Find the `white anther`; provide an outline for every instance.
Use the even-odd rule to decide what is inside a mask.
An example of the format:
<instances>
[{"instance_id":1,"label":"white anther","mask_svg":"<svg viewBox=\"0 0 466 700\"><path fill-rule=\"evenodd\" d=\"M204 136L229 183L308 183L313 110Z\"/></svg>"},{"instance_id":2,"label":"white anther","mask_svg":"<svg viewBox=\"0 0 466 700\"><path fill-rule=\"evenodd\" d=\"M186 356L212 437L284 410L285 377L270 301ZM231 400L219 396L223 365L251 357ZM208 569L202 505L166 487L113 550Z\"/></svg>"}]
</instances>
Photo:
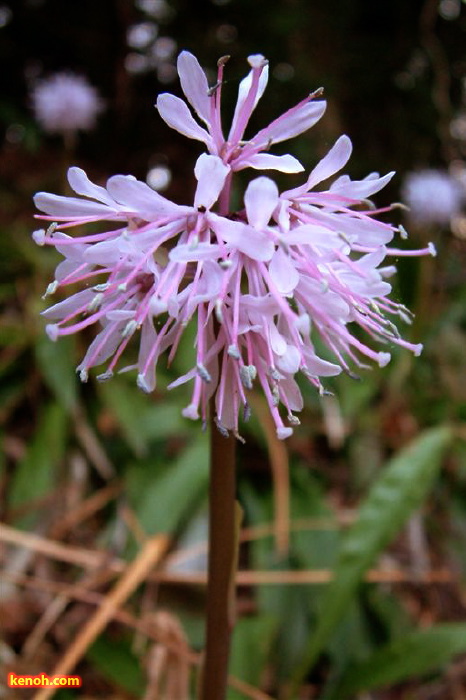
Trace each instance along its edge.
<instances>
[{"instance_id":1,"label":"white anther","mask_svg":"<svg viewBox=\"0 0 466 700\"><path fill-rule=\"evenodd\" d=\"M228 348L227 352L229 356L233 357L234 359L239 360L240 358L240 354L236 345L232 344Z\"/></svg>"},{"instance_id":2,"label":"white anther","mask_svg":"<svg viewBox=\"0 0 466 700\"><path fill-rule=\"evenodd\" d=\"M97 376L97 380L100 382L105 382L112 378L113 376L113 371L110 369Z\"/></svg>"},{"instance_id":3,"label":"white anther","mask_svg":"<svg viewBox=\"0 0 466 700\"><path fill-rule=\"evenodd\" d=\"M212 380L210 373L208 371L202 363L197 363L197 370L198 374L202 380L206 383L210 383Z\"/></svg>"},{"instance_id":4,"label":"white anther","mask_svg":"<svg viewBox=\"0 0 466 700\"><path fill-rule=\"evenodd\" d=\"M133 319L131 319L126 325L123 330L121 334L123 338L126 338L130 336L134 333L138 326L138 322Z\"/></svg>"},{"instance_id":5,"label":"white anther","mask_svg":"<svg viewBox=\"0 0 466 700\"><path fill-rule=\"evenodd\" d=\"M398 227L398 231L400 235L401 239L406 240L408 237L408 233L404 226L400 224Z\"/></svg>"},{"instance_id":6,"label":"white anther","mask_svg":"<svg viewBox=\"0 0 466 700\"><path fill-rule=\"evenodd\" d=\"M56 279L55 281L51 283L48 285L44 294L41 299L45 299L48 296L54 294L57 288L58 288L59 283Z\"/></svg>"},{"instance_id":7,"label":"white anther","mask_svg":"<svg viewBox=\"0 0 466 700\"><path fill-rule=\"evenodd\" d=\"M97 293L88 305L89 306L87 308L89 312L93 312L97 310L100 306L102 302L103 298L103 293Z\"/></svg>"}]
</instances>

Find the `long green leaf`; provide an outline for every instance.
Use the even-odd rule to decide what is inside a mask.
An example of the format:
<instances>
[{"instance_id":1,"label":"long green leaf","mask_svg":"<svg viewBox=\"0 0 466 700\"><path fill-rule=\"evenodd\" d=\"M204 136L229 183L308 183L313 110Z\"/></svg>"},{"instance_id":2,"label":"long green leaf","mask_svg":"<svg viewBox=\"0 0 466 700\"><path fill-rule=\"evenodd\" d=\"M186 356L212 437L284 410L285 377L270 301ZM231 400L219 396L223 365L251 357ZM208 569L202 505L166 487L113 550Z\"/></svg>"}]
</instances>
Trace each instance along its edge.
<instances>
[{"instance_id":1,"label":"long green leaf","mask_svg":"<svg viewBox=\"0 0 466 700\"><path fill-rule=\"evenodd\" d=\"M57 403L52 403L44 408L36 431L23 458L18 465L13 477L9 491L9 507L14 508L40 498L57 485L57 470L64 453L68 420L63 407ZM15 525L26 528L32 525L38 514L32 513L15 521Z\"/></svg>"},{"instance_id":2,"label":"long green leaf","mask_svg":"<svg viewBox=\"0 0 466 700\"><path fill-rule=\"evenodd\" d=\"M338 699L349 697L356 692L399 682L409 678L420 676L432 671L439 669L450 661L455 655L466 652L466 623L450 623L436 626L426 631L416 632L410 634L381 649L364 661L358 664L348 671L342 679L333 697Z\"/></svg>"},{"instance_id":3,"label":"long green leaf","mask_svg":"<svg viewBox=\"0 0 466 700\"><path fill-rule=\"evenodd\" d=\"M208 444L205 436L199 435L195 442L190 445L171 463L158 470L148 463L140 464L129 470L128 488L130 500L140 523L147 533L171 533L179 528L186 516L201 497L207 493L208 475Z\"/></svg>"},{"instance_id":4,"label":"long green leaf","mask_svg":"<svg viewBox=\"0 0 466 700\"><path fill-rule=\"evenodd\" d=\"M60 342L53 342L43 334L37 341L35 350L37 361L46 383L63 407L70 411L75 407L77 399L77 380L75 368L76 364L76 350L75 339L71 336L60 339Z\"/></svg>"},{"instance_id":5,"label":"long green leaf","mask_svg":"<svg viewBox=\"0 0 466 700\"><path fill-rule=\"evenodd\" d=\"M332 632L345 613L352 597L365 572L404 524L409 517L422 503L431 488L440 466L443 453L451 438L451 432L448 428L442 427L426 431L389 463L360 508L358 518L344 538L335 570L335 578L328 588L319 615L315 631L305 655L305 659L295 676L295 681L299 682L324 648Z\"/></svg>"}]
</instances>

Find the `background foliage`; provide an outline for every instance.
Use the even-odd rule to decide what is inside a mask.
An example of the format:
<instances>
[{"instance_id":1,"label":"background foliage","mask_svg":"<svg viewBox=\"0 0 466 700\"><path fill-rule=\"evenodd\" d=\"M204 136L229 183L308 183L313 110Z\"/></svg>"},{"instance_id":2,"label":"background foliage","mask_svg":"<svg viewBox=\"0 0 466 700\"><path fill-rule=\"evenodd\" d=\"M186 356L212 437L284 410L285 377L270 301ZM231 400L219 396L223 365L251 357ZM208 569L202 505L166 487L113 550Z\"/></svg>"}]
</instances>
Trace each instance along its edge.
<instances>
[{"instance_id":1,"label":"background foliage","mask_svg":"<svg viewBox=\"0 0 466 700\"><path fill-rule=\"evenodd\" d=\"M0 601L4 635L0 656L4 670L26 673L51 672L128 562L136 556L148 536L163 533L171 537L170 555L160 563L159 571L138 588L78 662L86 697L163 698L163 683L180 672L179 648L202 650L206 521L207 441L199 426L179 416L187 398L182 389L166 394L165 385L191 366L191 344L186 340L172 368L162 368L154 397L141 396L128 374L106 383L79 385L74 370L89 339L85 334L53 344L44 336L41 298L57 264L53 252L34 246L32 194L38 190L65 191L65 167L77 163L99 182L118 171L144 178L154 166L168 168L172 179L165 193L179 203L190 202L197 146L168 129L152 107L158 91L180 91L170 63L151 65L150 47L137 50L128 46L128 31L142 21L157 25L158 35L194 52L203 66L214 67L219 56L230 53L224 97L232 106L248 54L262 52L271 62L271 80L250 128L261 125L322 84L328 101L327 114L313 130L296 141L293 152L310 169L343 131L353 139L352 177L395 169L398 175L376 200L381 206L398 200L405 172L433 166L464 174L466 89L466 5L458 0L335 1L310 3L305 0L182 0L166 2L24 0L0 5L1 125L0 183L1 217L0 297L2 304L0 343L0 496L3 513L0 540L4 579ZM359 383L347 377L333 380L334 396L322 401L303 384L306 402L302 424L289 441L290 520L285 516L287 460L267 430L267 419L258 396L238 459L238 492L245 514L231 675L249 686L231 684L230 698L429 698L465 698L466 609L463 583L466 566L466 351L465 222L461 216L448 227L410 227L412 248L434 239L440 254L435 260L400 260L396 296L416 312L416 320L404 335L426 347L419 360L397 351L389 367L366 372ZM72 151L58 136L45 136L31 113L30 88L37 77L66 69L84 74L101 93L107 106L94 132L80 135ZM410 228L405 213L391 215Z\"/></svg>"}]
</instances>

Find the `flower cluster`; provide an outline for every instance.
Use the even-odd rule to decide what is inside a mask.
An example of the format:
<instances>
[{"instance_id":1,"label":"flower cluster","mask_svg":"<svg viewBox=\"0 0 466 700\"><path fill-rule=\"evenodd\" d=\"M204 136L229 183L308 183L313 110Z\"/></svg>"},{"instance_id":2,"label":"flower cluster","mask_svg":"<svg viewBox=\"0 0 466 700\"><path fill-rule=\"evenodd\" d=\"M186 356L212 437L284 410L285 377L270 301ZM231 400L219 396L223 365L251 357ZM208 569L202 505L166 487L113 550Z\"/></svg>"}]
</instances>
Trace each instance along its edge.
<instances>
[{"instance_id":1,"label":"flower cluster","mask_svg":"<svg viewBox=\"0 0 466 700\"><path fill-rule=\"evenodd\" d=\"M98 115L103 110L103 102L95 88L90 85L85 77L71 73L56 73L47 78L38 81L33 90L31 96L34 112L37 120L44 130L51 133L62 133L91 130L94 126Z\"/></svg>"},{"instance_id":2,"label":"flower cluster","mask_svg":"<svg viewBox=\"0 0 466 700\"><path fill-rule=\"evenodd\" d=\"M437 224L444 225L450 223L451 219L460 213L463 204L466 199L466 194L459 181L455 179L446 171L428 169L409 173L404 180L402 191L402 196L409 208L409 216L412 221L418 224Z\"/></svg>"},{"instance_id":3,"label":"flower cluster","mask_svg":"<svg viewBox=\"0 0 466 700\"><path fill-rule=\"evenodd\" d=\"M156 102L161 118L178 131L205 144L207 151L198 158L194 172L197 182L193 205L176 205L131 176L115 175L103 187L92 183L80 168L69 169L69 182L78 198L37 193L35 203L51 226L33 233L36 243L54 245L64 256L46 293L83 281L84 288L46 310L47 332L53 340L96 323L100 328L78 368L84 382L91 367L107 362L101 381L112 376L133 334L140 332L137 384L148 393L155 388L157 361L166 350L171 361L188 322L196 322L195 359L191 370L171 384L171 388L192 380L192 399L182 413L188 418L206 420L209 400L214 397L218 430L238 434L239 414L249 415L248 393L257 382L265 393L280 439L290 436L304 401L294 375L301 372L323 393L322 379L364 364L366 357L384 367L390 359L389 351L375 351L352 331L360 326L372 340L403 346L418 355L422 347L403 341L390 317L397 316L409 322L408 310L388 298L391 288L387 280L396 270L383 262L387 255L402 255L403 251L387 248L398 228L377 219L378 211L369 200L393 176L373 174L357 182L342 174L327 186L321 185L345 166L353 149L348 136L341 136L300 186L280 193L274 181L263 174L250 181L244 194L244 208L234 213L229 210L230 189L233 172L247 168L299 172L304 169L292 155L277 156L267 152L276 143L303 133L321 117L326 107L318 90L249 139L244 135L250 117L267 84L267 61L261 56L249 57L250 71L239 87L238 99L228 136L224 136L220 116L224 60L219 61L217 83L211 88L195 56L183 51L178 60L179 79L188 103L170 94L161 94ZM71 227L97 221L110 222L100 233L72 238L67 232ZM314 343L317 337L328 350L326 359L317 354ZM434 253L431 247L409 253L418 255Z\"/></svg>"}]
</instances>

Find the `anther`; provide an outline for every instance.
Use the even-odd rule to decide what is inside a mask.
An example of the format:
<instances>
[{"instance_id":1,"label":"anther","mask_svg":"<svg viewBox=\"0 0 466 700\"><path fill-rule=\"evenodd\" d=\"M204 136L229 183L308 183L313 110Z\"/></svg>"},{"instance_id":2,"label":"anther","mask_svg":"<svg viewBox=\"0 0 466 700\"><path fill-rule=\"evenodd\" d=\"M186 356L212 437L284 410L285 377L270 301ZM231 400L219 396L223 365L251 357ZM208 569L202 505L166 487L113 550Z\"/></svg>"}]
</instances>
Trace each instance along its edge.
<instances>
[{"instance_id":1,"label":"anther","mask_svg":"<svg viewBox=\"0 0 466 700\"><path fill-rule=\"evenodd\" d=\"M404 226L400 224L398 227L398 231L400 235L401 239L406 240L408 237L408 233Z\"/></svg>"},{"instance_id":2,"label":"anther","mask_svg":"<svg viewBox=\"0 0 466 700\"><path fill-rule=\"evenodd\" d=\"M202 380L206 383L210 383L212 380L210 373L208 371L202 363L197 363L197 370L198 374Z\"/></svg>"},{"instance_id":3,"label":"anther","mask_svg":"<svg viewBox=\"0 0 466 700\"><path fill-rule=\"evenodd\" d=\"M126 325L123 330L121 334L123 338L126 338L130 336L134 333L138 326L138 323L133 319L131 319Z\"/></svg>"},{"instance_id":4,"label":"anther","mask_svg":"<svg viewBox=\"0 0 466 700\"><path fill-rule=\"evenodd\" d=\"M102 302L103 298L103 294L101 293L97 293L88 305L87 310L92 313L93 312L97 310L100 306Z\"/></svg>"},{"instance_id":5,"label":"anther","mask_svg":"<svg viewBox=\"0 0 466 700\"><path fill-rule=\"evenodd\" d=\"M229 356L233 357L234 359L239 360L241 356L236 345L232 344L228 348L227 352Z\"/></svg>"},{"instance_id":6,"label":"anther","mask_svg":"<svg viewBox=\"0 0 466 700\"><path fill-rule=\"evenodd\" d=\"M215 421L217 428L223 437L228 438L229 436L229 432L226 428L221 422L218 417L215 417Z\"/></svg>"},{"instance_id":7,"label":"anther","mask_svg":"<svg viewBox=\"0 0 466 700\"><path fill-rule=\"evenodd\" d=\"M114 373L111 369L110 369L96 377L99 382L105 382L112 378Z\"/></svg>"},{"instance_id":8,"label":"anther","mask_svg":"<svg viewBox=\"0 0 466 700\"><path fill-rule=\"evenodd\" d=\"M48 285L44 294L41 299L45 299L48 296L54 294L59 284L57 280L56 280Z\"/></svg>"},{"instance_id":9,"label":"anther","mask_svg":"<svg viewBox=\"0 0 466 700\"><path fill-rule=\"evenodd\" d=\"M215 315L217 320L219 324L223 324L224 320L222 311L222 307L223 303L221 299L217 299L215 303Z\"/></svg>"}]
</instances>

